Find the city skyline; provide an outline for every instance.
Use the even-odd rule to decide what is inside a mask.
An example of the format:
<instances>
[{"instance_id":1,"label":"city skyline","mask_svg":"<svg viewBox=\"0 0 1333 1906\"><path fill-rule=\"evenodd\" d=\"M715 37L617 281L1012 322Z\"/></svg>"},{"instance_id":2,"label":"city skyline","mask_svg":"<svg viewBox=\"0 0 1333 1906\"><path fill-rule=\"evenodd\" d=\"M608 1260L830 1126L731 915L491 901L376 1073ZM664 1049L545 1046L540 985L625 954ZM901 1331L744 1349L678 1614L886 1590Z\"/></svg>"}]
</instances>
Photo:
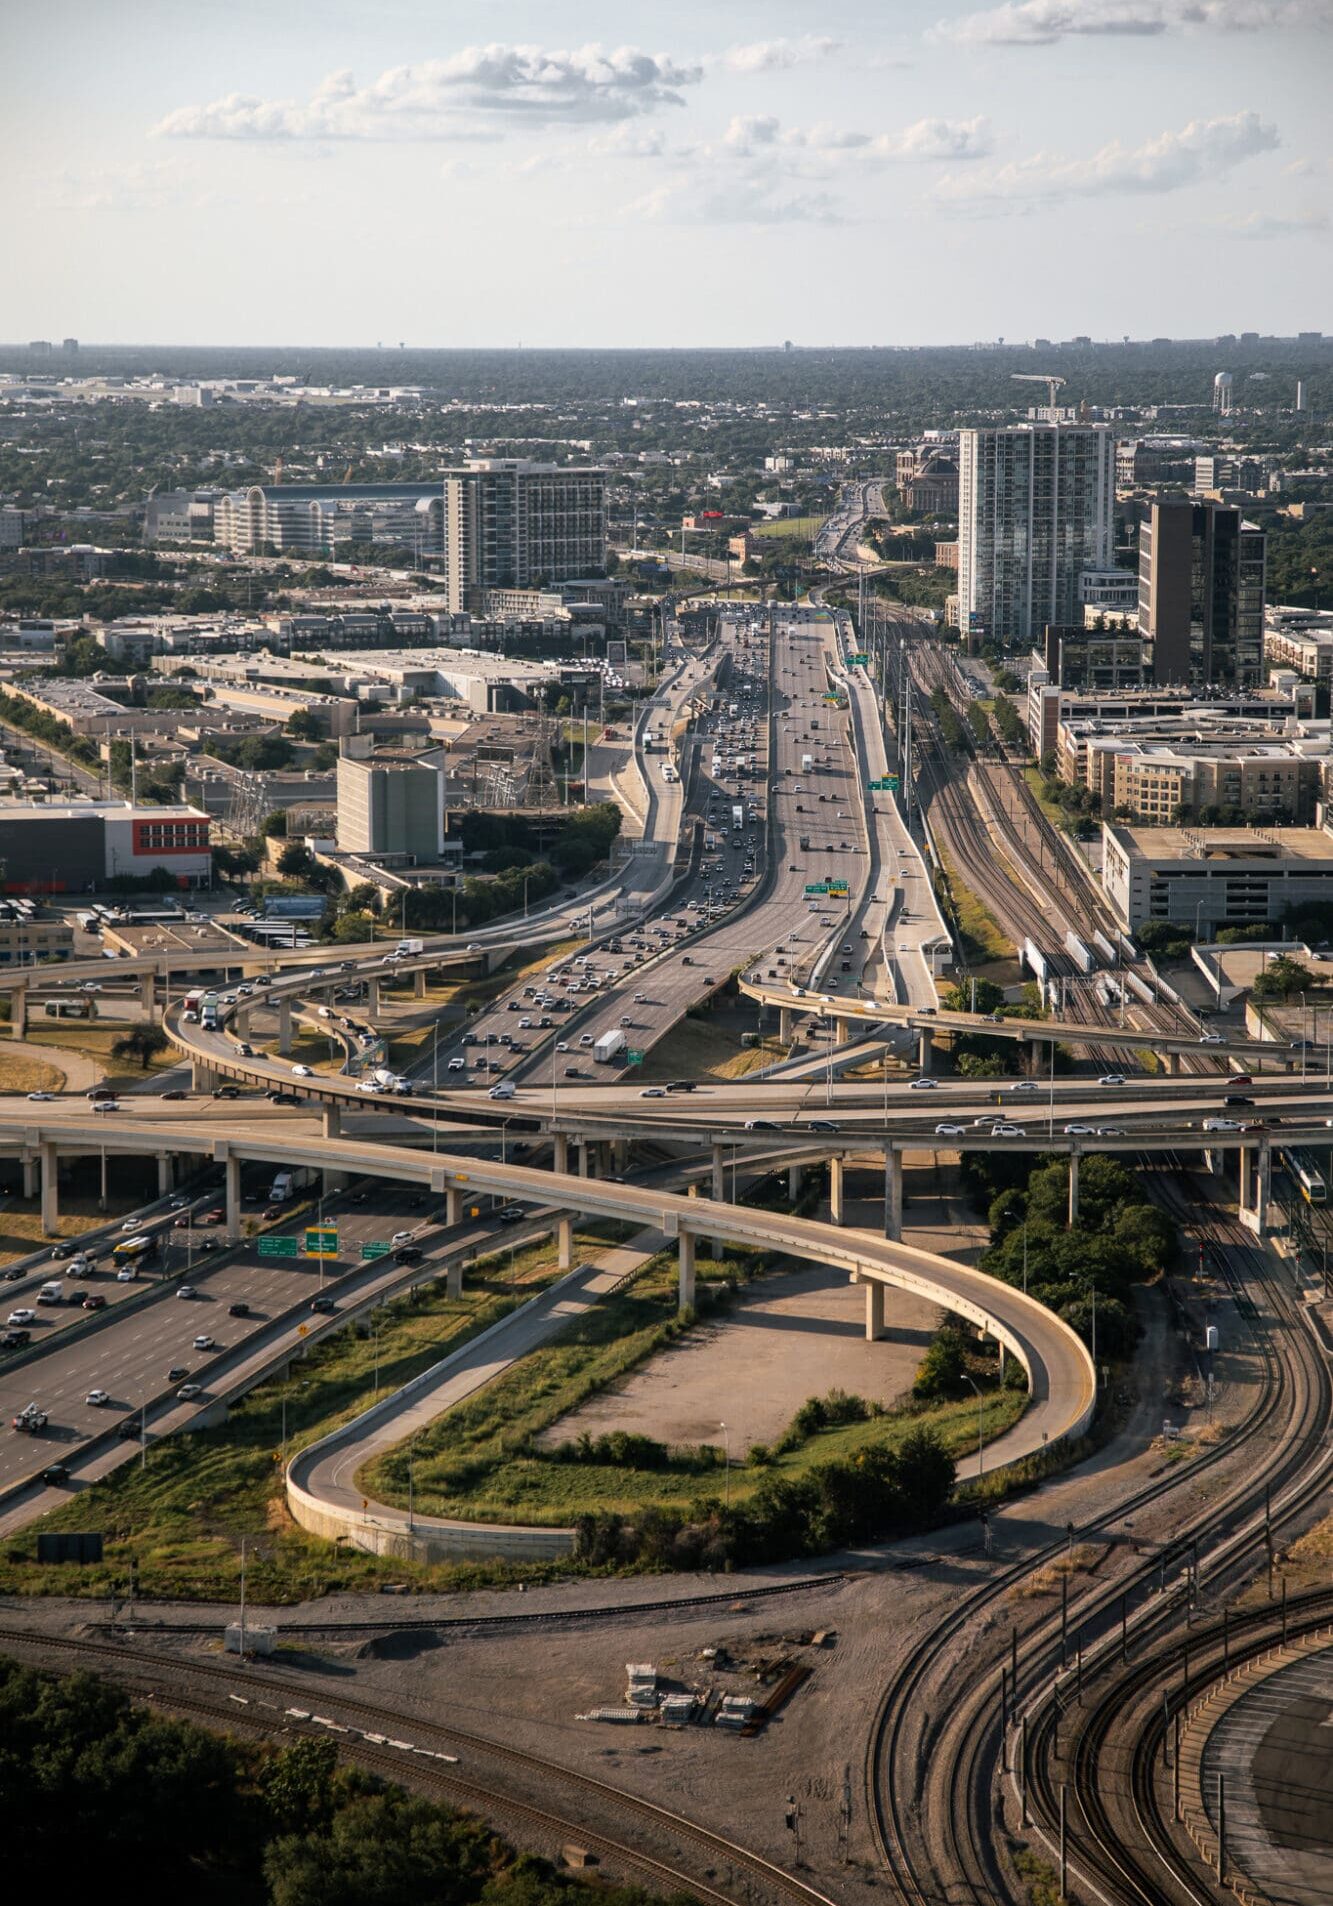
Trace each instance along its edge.
<instances>
[{"instance_id":1,"label":"city skyline","mask_svg":"<svg viewBox=\"0 0 1333 1906\"><path fill-rule=\"evenodd\" d=\"M1331 1L1137 0L871 8L842 0L811 23L792 6L620 11L479 0L439 13L409 0L364 13L341 6L184 17L152 0L135 10L136 33L85 0L58 1L11 31L3 97L16 161L15 252L26 261L0 304L0 334L124 342L349 345L401 338L416 347L813 344L906 343L991 337L1186 334L1245 328L1287 333L1319 323L1328 288L1330 150L1318 111L1333 12ZM831 295L808 296L817 273Z\"/></svg>"}]
</instances>

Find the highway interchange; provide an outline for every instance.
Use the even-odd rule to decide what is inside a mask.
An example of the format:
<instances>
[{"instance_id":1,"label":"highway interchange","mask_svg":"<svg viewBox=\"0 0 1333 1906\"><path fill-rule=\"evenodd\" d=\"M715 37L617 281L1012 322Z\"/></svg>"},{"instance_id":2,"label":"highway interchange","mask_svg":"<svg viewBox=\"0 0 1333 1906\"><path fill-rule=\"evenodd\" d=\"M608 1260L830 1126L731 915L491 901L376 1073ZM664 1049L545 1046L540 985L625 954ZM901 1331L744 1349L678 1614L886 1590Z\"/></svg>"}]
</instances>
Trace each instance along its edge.
<instances>
[{"instance_id":1,"label":"highway interchange","mask_svg":"<svg viewBox=\"0 0 1333 1906\"><path fill-rule=\"evenodd\" d=\"M995 1031L1034 1042L1031 1077L978 1083L927 1074L932 1036L986 1030L984 1021L937 1008L934 973L944 936L920 848L890 794L868 791L897 759L845 616L722 609L692 648L675 632L675 660L640 718L625 775L637 775L641 844L595 889L471 935L439 936L406 958L383 945L238 960L216 1032L185 1019L177 969L164 1024L196 1081L185 1101L138 1096L109 1118L82 1102L0 1102L0 1151L27 1159L42 1181L71 1150L171 1155L181 1184L138 1215L168 1243L139 1281L113 1288L104 1254L92 1279L68 1281L114 1299L93 1318L63 1308L0 1373L5 1417L38 1397L50 1420L40 1437L13 1435L0 1452L0 1526L9 1531L138 1454L124 1423L155 1439L215 1415L250 1383L293 1366L303 1340L369 1314L381 1296L509 1240L554 1233L567 1269L571 1215L624 1217L680 1248L682 1301L696 1236L715 1236L837 1265L867 1285L867 1324L883 1313L883 1284L927 1291L1007 1345L1030 1373L1033 1402L995 1461L1016 1461L1083 1433L1092 1415L1095 1377L1084 1345L1036 1302L893 1236L886 1176L885 1237L840 1222L841 1161L973 1148L1139 1154L1244 1150L1266 1175L1274 1146L1327 1141L1330 1083L1292 1055L1237 1040L1223 1050L1182 1029L1172 1043L1196 1071L1151 1079L1128 1056L1144 1030L1072 1025ZM466 1021L450 1016L410 1072L411 1092L371 1091L335 1072L299 1073L275 1051L282 999L299 1025L337 1028L346 1052L419 971L479 976L494 960L573 942L549 971L506 984ZM670 1092L587 1056L608 1030L648 1050L731 982L806 1043L798 1058L733 1083L690 1078ZM832 1225L724 1200L719 1158L741 1156L750 1182L793 1161L834 1161ZM338 1264L260 1256L258 1236L239 1239L242 1216L284 1234L270 1181L285 1166L306 1176L302 1223L322 1217L341 1232ZM1041 1062L1054 1034L1075 1041L1104 1053L1085 1073L1047 1076ZM922 1853L889 1807L881 1826L887 1858L918 1866ZM8 1289L17 1307L63 1262L35 1257ZM896 1700L911 1705L907 1681L886 1694L876 1739L891 1741ZM865 1023L866 1046L835 1045L837 1016ZM883 1062L870 1076L843 1076L843 1051ZM71 1480L42 1485L40 1467L68 1462ZM846 896L805 893L832 874L846 883ZM235 1081L241 1102L211 1098L217 1080ZM960 1828L958 1863L979 1884ZM854 510L834 546L845 555ZM712 1201L681 1195L692 1180Z\"/></svg>"}]
</instances>

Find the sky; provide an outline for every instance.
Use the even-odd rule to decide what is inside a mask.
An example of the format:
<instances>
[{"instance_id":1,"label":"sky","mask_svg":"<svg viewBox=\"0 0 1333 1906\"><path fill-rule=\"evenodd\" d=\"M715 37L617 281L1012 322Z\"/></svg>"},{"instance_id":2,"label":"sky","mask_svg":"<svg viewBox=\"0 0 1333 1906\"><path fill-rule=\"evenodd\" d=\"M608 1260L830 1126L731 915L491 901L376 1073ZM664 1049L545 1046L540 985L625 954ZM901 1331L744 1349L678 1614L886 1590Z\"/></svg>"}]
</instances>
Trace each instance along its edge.
<instances>
[{"instance_id":1,"label":"sky","mask_svg":"<svg viewBox=\"0 0 1333 1906\"><path fill-rule=\"evenodd\" d=\"M1090 334L1098 338L1328 328L1333 160L1325 102L1333 63L1333 0L825 0L820 8L770 1L424 0L47 0L8 12L0 74L0 119L9 187L0 337L139 343L578 347L910 344Z\"/></svg>"}]
</instances>

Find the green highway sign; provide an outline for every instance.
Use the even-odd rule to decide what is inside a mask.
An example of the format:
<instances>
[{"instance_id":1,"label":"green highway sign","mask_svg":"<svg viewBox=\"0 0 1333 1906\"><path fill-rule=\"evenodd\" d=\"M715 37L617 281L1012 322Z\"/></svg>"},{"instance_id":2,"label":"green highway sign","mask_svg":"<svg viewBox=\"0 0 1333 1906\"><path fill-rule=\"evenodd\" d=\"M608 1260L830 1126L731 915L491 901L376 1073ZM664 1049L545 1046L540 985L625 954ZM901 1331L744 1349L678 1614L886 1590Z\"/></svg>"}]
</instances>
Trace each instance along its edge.
<instances>
[{"instance_id":1,"label":"green highway sign","mask_svg":"<svg viewBox=\"0 0 1333 1906\"><path fill-rule=\"evenodd\" d=\"M337 1257L339 1248L339 1234L336 1226L307 1227L304 1234L303 1254L308 1257Z\"/></svg>"},{"instance_id":2,"label":"green highway sign","mask_svg":"<svg viewBox=\"0 0 1333 1906\"><path fill-rule=\"evenodd\" d=\"M804 888L805 895L827 895L830 890L827 881L817 883L807 883Z\"/></svg>"},{"instance_id":3,"label":"green highway sign","mask_svg":"<svg viewBox=\"0 0 1333 1906\"><path fill-rule=\"evenodd\" d=\"M261 1258L294 1258L298 1256L298 1239L294 1236L280 1236L261 1236L258 1245L258 1253Z\"/></svg>"},{"instance_id":4,"label":"green highway sign","mask_svg":"<svg viewBox=\"0 0 1333 1906\"><path fill-rule=\"evenodd\" d=\"M391 1247L387 1241L381 1240L372 1240L367 1242L363 1242L360 1247L360 1256L362 1260L373 1260L382 1258L389 1254Z\"/></svg>"},{"instance_id":5,"label":"green highway sign","mask_svg":"<svg viewBox=\"0 0 1333 1906\"><path fill-rule=\"evenodd\" d=\"M849 656L848 660L851 665L864 666L868 665L869 657L868 653L857 653Z\"/></svg>"},{"instance_id":6,"label":"green highway sign","mask_svg":"<svg viewBox=\"0 0 1333 1906\"><path fill-rule=\"evenodd\" d=\"M626 1064L630 1066L642 1065L645 1055L643 1050L630 1048L626 1053Z\"/></svg>"}]
</instances>

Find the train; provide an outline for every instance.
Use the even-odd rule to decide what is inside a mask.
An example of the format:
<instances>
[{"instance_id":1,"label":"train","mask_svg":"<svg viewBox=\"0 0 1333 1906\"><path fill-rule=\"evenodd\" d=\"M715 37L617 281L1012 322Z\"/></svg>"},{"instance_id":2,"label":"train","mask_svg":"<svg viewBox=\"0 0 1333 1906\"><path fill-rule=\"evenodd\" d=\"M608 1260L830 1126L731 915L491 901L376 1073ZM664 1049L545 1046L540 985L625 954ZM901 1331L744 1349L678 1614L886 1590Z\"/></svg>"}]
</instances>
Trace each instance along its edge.
<instances>
[{"instance_id":1,"label":"train","mask_svg":"<svg viewBox=\"0 0 1333 1906\"><path fill-rule=\"evenodd\" d=\"M1282 1151L1280 1155L1283 1164L1307 1202L1313 1205L1323 1205L1327 1203L1327 1185L1325 1176L1316 1165L1310 1153L1291 1148Z\"/></svg>"}]
</instances>

